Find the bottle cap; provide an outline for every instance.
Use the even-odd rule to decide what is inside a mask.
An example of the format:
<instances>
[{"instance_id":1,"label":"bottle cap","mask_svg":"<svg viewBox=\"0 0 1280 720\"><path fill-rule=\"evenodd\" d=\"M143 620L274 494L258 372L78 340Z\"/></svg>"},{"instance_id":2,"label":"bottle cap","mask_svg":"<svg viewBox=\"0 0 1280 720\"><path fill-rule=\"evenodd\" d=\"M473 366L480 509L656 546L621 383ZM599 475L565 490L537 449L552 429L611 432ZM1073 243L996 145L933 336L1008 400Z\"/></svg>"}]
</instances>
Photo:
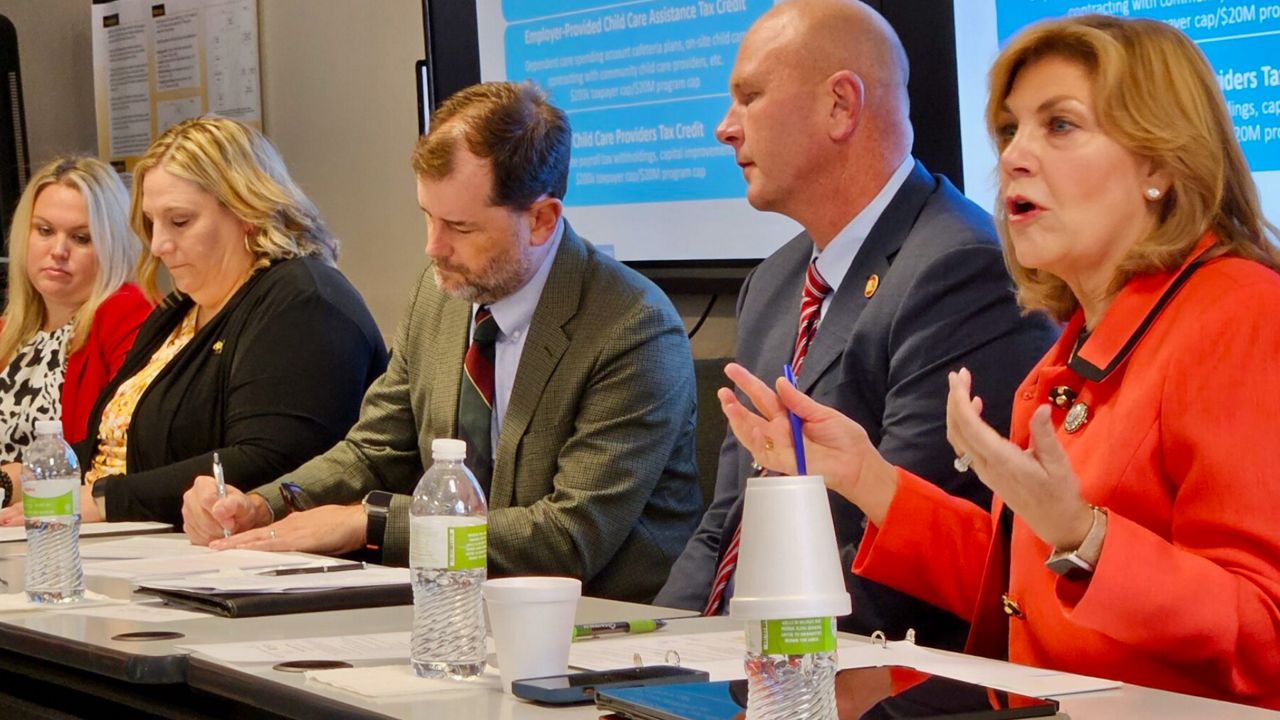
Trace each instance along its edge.
<instances>
[{"instance_id":1,"label":"bottle cap","mask_svg":"<svg viewBox=\"0 0 1280 720\"><path fill-rule=\"evenodd\" d=\"M432 455L434 459L445 460L465 460L466 454L466 445L465 441L454 439L440 438L432 441Z\"/></svg>"},{"instance_id":2,"label":"bottle cap","mask_svg":"<svg viewBox=\"0 0 1280 720\"><path fill-rule=\"evenodd\" d=\"M54 420L35 421L35 434L38 436L61 435L63 430L61 421Z\"/></svg>"}]
</instances>

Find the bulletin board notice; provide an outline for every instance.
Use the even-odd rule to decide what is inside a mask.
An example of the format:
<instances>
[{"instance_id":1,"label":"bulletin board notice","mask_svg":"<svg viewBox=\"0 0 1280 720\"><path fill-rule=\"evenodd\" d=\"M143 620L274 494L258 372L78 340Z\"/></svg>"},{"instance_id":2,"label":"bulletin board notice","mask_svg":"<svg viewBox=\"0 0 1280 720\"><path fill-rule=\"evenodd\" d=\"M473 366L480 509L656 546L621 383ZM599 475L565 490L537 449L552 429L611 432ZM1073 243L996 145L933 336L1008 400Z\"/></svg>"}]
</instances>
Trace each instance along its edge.
<instances>
[{"instance_id":1,"label":"bulletin board notice","mask_svg":"<svg viewBox=\"0 0 1280 720\"><path fill-rule=\"evenodd\" d=\"M204 114L215 114L239 120L261 129L262 119L259 65L257 0L114 0L92 6L94 81L99 153L121 172L129 172L156 136L175 123Z\"/></svg>"}]
</instances>

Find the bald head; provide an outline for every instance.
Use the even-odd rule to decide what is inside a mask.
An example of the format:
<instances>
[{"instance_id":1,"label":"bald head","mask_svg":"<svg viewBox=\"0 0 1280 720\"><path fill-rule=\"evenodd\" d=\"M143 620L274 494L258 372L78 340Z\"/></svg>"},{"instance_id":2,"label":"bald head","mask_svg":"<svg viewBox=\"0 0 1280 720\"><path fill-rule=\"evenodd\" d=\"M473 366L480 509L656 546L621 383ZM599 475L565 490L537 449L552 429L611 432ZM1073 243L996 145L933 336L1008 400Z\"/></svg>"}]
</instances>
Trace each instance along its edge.
<instances>
[{"instance_id":1,"label":"bald head","mask_svg":"<svg viewBox=\"0 0 1280 720\"><path fill-rule=\"evenodd\" d=\"M818 77L824 77L842 70L849 70L859 75L865 85L901 90L904 97L909 73L906 55L899 38L883 17L859 0L791 0L779 4L761 16L748 32L772 39L772 43L785 55L790 55L808 72Z\"/></svg>"},{"instance_id":2,"label":"bald head","mask_svg":"<svg viewBox=\"0 0 1280 720\"><path fill-rule=\"evenodd\" d=\"M894 30L881 15L859 0L790 0L772 7L753 24L741 42L731 85L744 75L757 73L760 66L768 67L772 74L795 86L826 91L842 77L851 79L856 95L854 113L858 134L852 140L853 150L863 158L871 147L895 168L912 145L907 86L909 70L905 51ZM878 167L865 168L875 177Z\"/></svg>"},{"instance_id":3,"label":"bald head","mask_svg":"<svg viewBox=\"0 0 1280 720\"><path fill-rule=\"evenodd\" d=\"M792 0L773 7L752 25L741 42L730 79L731 104L717 130L717 139L733 147L748 186L747 200L758 209L782 213L802 223L819 247L870 202L909 153L912 141L906 85L908 73L906 56L894 31L880 15L858 0Z\"/></svg>"}]
</instances>

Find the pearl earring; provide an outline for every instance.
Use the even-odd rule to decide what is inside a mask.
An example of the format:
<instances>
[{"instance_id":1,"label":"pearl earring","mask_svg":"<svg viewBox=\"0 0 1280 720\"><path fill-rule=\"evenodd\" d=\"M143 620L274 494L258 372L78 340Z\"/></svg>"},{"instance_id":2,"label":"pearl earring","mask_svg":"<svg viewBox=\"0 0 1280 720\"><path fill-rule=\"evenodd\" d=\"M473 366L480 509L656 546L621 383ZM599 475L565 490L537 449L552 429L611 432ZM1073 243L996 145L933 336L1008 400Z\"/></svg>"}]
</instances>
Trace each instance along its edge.
<instances>
[{"instance_id":1,"label":"pearl earring","mask_svg":"<svg viewBox=\"0 0 1280 720\"><path fill-rule=\"evenodd\" d=\"M1145 190L1145 195L1148 200L1153 201L1160 199L1161 195L1161 190L1156 187L1150 187Z\"/></svg>"}]
</instances>

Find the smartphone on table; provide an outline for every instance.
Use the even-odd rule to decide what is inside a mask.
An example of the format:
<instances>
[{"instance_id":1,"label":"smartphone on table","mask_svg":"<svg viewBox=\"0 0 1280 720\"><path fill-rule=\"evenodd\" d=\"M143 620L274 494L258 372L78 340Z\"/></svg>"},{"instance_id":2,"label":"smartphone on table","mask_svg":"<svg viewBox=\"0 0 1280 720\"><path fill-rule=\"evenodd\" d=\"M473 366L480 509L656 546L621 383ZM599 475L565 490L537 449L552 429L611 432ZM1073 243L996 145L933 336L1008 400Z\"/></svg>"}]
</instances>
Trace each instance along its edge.
<instances>
[{"instance_id":1,"label":"smartphone on table","mask_svg":"<svg viewBox=\"0 0 1280 720\"><path fill-rule=\"evenodd\" d=\"M707 683L710 677L705 671L669 665L649 666L600 671L588 671L543 677L516 680L512 682L512 694L521 698L549 704L567 704L595 702L597 690L641 687L679 683Z\"/></svg>"}]
</instances>

